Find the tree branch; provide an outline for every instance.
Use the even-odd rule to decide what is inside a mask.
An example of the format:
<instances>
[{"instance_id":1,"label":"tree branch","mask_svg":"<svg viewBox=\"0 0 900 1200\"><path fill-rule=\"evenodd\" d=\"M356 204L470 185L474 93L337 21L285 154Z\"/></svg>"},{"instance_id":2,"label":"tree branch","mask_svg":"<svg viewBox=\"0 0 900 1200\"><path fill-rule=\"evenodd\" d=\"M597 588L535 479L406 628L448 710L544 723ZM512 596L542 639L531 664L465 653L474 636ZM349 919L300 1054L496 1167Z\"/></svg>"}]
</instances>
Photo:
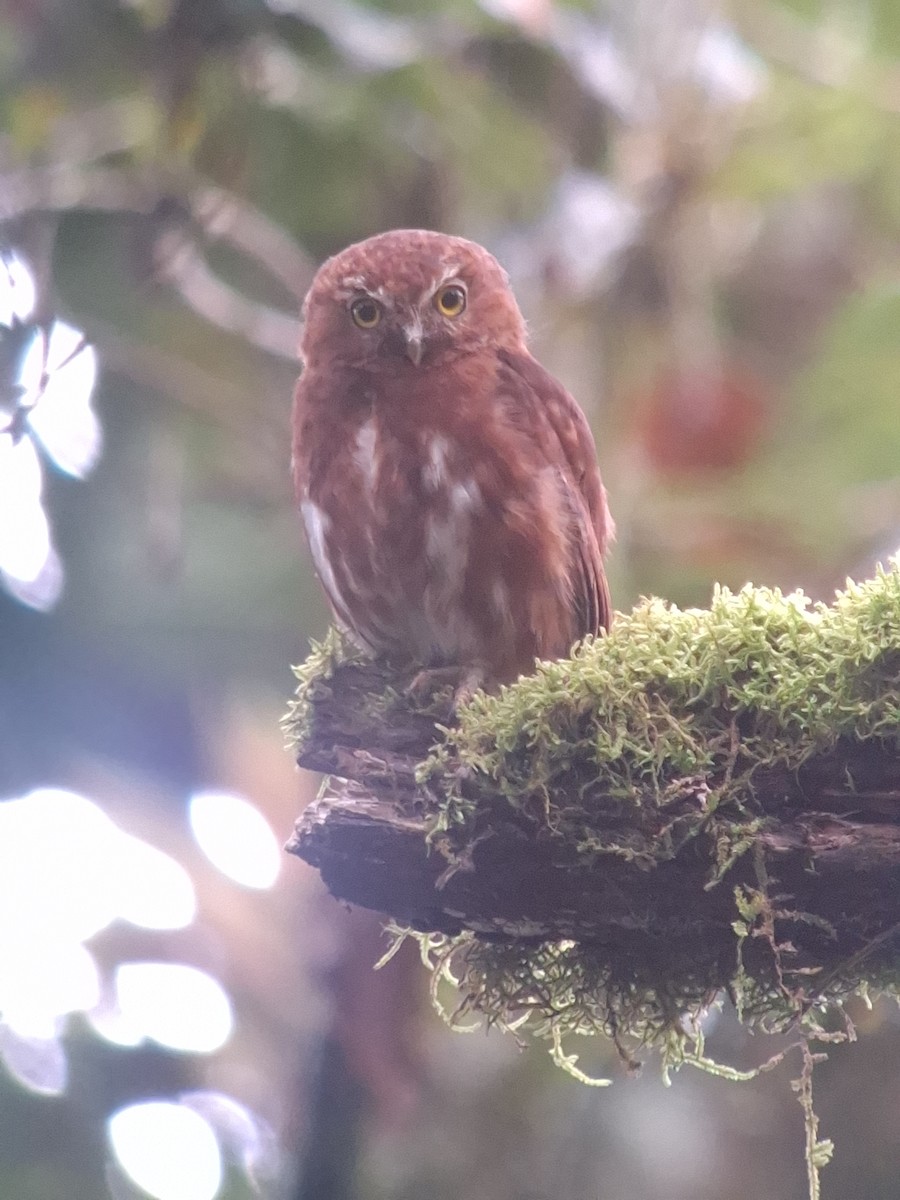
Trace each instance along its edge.
<instances>
[{"instance_id":1,"label":"tree branch","mask_svg":"<svg viewBox=\"0 0 900 1200\"><path fill-rule=\"evenodd\" d=\"M417 712L404 689L409 681L374 663L314 667L293 720L300 734L299 764L331 775L323 795L302 814L288 849L317 867L335 897L386 913L414 929L524 946L567 940L588 948L628 986L691 977L690 991L735 987L742 973L807 1005L829 990L896 973L900 933L900 572L895 570L810 613L797 599L747 589L737 597L722 593L710 612L680 613L650 601L567 663L543 664L536 675L461 712L459 727L444 729L440 714Z\"/></svg>"},{"instance_id":2,"label":"tree branch","mask_svg":"<svg viewBox=\"0 0 900 1200\"><path fill-rule=\"evenodd\" d=\"M767 816L718 886L707 887L715 851L708 834L694 835L656 868L639 856L584 857L564 840L543 837L528 816L529 797L491 828L481 830L463 857L454 854L442 834L432 835L436 802L444 784L464 770L453 754L427 785L416 784L416 771L440 737L435 721L403 707L381 715L372 712L371 697L382 693L391 677L375 665L338 668L328 692L315 704L310 738L297 759L301 765L333 775L322 795L302 814L288 849L318 868L335 897L388 914L415 929L455 934L467 929L489 937L645 942L647 949L701 935L731 971L734 957L734 886L759 889L761 877L777 882L780 908L807 914L792 931L793 943L836 965L900 924L900 752L886 742L842 743L793 771L780 767L757 770L753 785L759 809ZM690 777L679 780L680 804L702 809L712 788L707 780ZM610 810L612 797L595 791L588 799L597 811Z\"/></svg>"}]
</instances>

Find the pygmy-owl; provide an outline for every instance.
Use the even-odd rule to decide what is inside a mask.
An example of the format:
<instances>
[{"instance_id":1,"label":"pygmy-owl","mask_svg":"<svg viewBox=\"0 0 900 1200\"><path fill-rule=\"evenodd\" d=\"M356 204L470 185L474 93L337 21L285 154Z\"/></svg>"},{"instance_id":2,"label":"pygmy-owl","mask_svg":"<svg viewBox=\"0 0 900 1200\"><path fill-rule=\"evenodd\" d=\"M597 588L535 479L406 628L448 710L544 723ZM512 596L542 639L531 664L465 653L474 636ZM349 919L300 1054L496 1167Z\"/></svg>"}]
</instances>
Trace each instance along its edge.
<instances>
[{"instance_id":1,"label":"pygmy-owl","mask_svg":"<svg viewBox=\"0 0 900 1200\"><path fill-rule=\"evenodd\" d=\"M504 271L492 255L474 242L429 231L397 229L351 246L323 263L307 295L301 349L304 367L296 392L293 419L293 471L297 496L313 560L335 617L365 650L403 666L459 668L471 685L495 686L532 670L535 658L562 658L579 638L608 626L612 610L602 561L612 528L588 422L568 392L532 357L527 347L525 325Z\"/></svg>"}]
</instances>

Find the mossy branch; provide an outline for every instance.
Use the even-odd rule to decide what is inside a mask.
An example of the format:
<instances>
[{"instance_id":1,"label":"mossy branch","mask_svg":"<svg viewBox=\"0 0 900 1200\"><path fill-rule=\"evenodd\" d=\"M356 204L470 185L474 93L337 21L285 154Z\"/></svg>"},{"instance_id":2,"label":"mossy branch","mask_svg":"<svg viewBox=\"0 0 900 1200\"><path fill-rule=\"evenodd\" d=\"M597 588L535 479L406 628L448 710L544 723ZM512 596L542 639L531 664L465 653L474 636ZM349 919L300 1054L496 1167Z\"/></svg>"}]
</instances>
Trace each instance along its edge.
<instances>
[{"instance_id":1,"label":"mossy branch","mask_svg":"<svg viewBox=\"0 0 900 1200\"><path fill-rule=\"evenodd\" d=\"M554 1034L604 1029L620 1040L659 1041L682 1035L684 1014L698 1011L722 990L732 995L744 1019L769 1029L803 1021L867 982L892 988L900 966L900 569L896 565L823 606L765 589L717 590L709 610L682 611L652 599L618 620L610 635L582 645L570 660L548 663L496 696L478 695L449 723L445 697L434 697L427 712L411 702L402 680L379 664L345 660L335 637L305 666L289 723L301 764L332 775L322 795L302 816L289 848L317 866L336 896L390 914L398 923L425 933L428 951L448 963L463 992L463 1007L508 1025L524 1018Z\"/></svg>"},{"instance_id":2,"label":"mossy branch","mask_svg":"<svg viewBox=\"0 0 900 1200\"><path fill-rule=\"evenodd\" d=\"M727 994L744 1023L761 1030L797 1029L798 1039L760 1068L768 1071L799 1045L804 1069L794 1084L804 1111L810 1200L819 1197L819 1173L833 1147L819 1137L812 1102L812 1043L852 1039L852 1024L833 1020L846 997L876 988L897 994L900 981L900 564L859 585L852 584L829 606L811 606L804 596L748 587L736 594L717 588L710 610L684 612L653 599L617 620L612 632L493 696L478 695L450 721L447 695L432 695L429 708L412 702L408 684L382 665L355 659L334 633L298 672L300 687L286 724L302 765L330 774L321 796L301 817L289 849L317 866L334 895L388 914L417 936L433 975L436 1001L445 981L455 996L447 1016L456 1026L470 1014L547 1039L555 1062L590 1083L562 1044L566 1035L605 1032L629 1064L641 1045L660 1050L665 1072L689 1064L735 1080L747 1077L706 1057L700 1015Z\"/></svg>"},{"instance_id":3,"label":"mossy branch","mask_svg":"<svg viewBox=\"0 0 900 1200\"><path fill-rule=\"evenodd\" d=\"M802 597L749 588L736 595L719 590L709 611L683 612L653 600L620 619L611 635L581 647L572 660L548 664L495 697L481 696L464 708L454 729L441 728L440 697L429 713L412 706L401 680L380 664L337 661L337 642L319 651L305 670L292 721L301 764L332 774L329 789L302 817L291 849L316 864L337 896L385 912L416 929L455 935L466 929L494 939L572 939L628 960L631 980L673 971L682 960L703 990L735 983L735 923L752 935L763 916L740 911L748 896L763 891L776 907L772 939L744 938L743 951L775 975L806 975L809 995L851 959L868 971L895 960L891 930L900 921L900 573L896 568L842 594L832 607L810 607ZM775 947L789 941L789 961L776 962Z\"/></svg>"},{"instance_id":4,"label":"mossy branch","mask_svg":"<svg viewBox=\"0 0 900 1200\"><path fill-rule=\"evenodd\" d=\"M842 739L798 765L758 764L750 777L728 760L706 774L682 774L624 797L593 777L586 787L574 758L566 766L567 782L550 798L544 786L511 796L493 791L497 780L464 761L452 739L442 742L434 721L397 701L375 714L371 702L397 679L375 665L338 667L311 707L310 737L298 757L302 765L332 774L320 798L304 812L289 848L317 866L335 896L380 911L418 930L455 934L467 929L492 937L609 942L655 961L701 941L710 986L726 986L735 969L733 922L739 917L733 888L756 889L762 872L777 885L781 906L807 915L792 922L791 940L829 963L843 961L900 921L900 750L885 739ZM421 767L435 742L440 748L428 768Z\"/></svg>"}]
</instances>

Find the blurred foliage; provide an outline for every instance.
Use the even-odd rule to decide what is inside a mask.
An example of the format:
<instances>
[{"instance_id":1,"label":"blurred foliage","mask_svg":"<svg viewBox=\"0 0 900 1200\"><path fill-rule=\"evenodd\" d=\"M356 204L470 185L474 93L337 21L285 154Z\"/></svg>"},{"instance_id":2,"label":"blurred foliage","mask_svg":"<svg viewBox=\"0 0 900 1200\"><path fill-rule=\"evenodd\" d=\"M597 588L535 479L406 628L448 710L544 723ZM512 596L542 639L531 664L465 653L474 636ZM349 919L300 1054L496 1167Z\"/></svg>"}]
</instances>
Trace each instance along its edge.
<instances>
[{"instance_id":1,"label":"blurred foliage","mask_svg":"<svg viewBox=\"0 0 900 1200\"><path fill-rule=\"evenodd\" d=\"M819 597L900 545L900 369L897 280L900 239L900 12L894 0L698 0L671 6L636 0L5 0L0 9L0 209L4 240L28 260L37 284L36 320L63 315L98 349L104 458L85 482L47 470L44 499L67 578L60 603L43 615L0 595L0 772L5 796L48 781L89 791L121 821L194 866L184 833L185 796L200 785L241 787L285 834L299 796L276 728L294 662L327 620L291 511L287 430L299 301L320 258L354 239L403 224L437 227L484 241L509 267L541 356L590 412L620 534L610 571L618 608L651 591L682 603L705 603L713 581L800 587ZM805 1187L793 1148L801 1114L758 1084L723 1102L714 1082L682 1084L661 1100L647 1082L586 1099L504 1048L429 1031L418 1055L397 1056L402 1005L392 992L345 1011L340 973L322 974L323 939L375 959L372 942L323 907L301 922L314 882L291 863L270 904L227 892L199 873L206 936L235 999L244 1048L225 1068L193 1058L182 1073L208 1079L265 1108L284 1148L280 1193L301 1195L312 1130L324 1145L324 1036L364 1094L358 1161L334 1195L539 1200L545 1197L796 1197ZM68 1157L0 1155L0 1194L93 1197L105 1161L99 1123L116 1102L166 1088L127 1055L108 1057L97 1037L78 1040L86 1067L54 1101L5 1088L0 1134L7 1146L40 1145L48 1103L67 1113ZM874 1050L864 1091L848 1058L827 1078L853 1097L854 1136L843 1138L841 1109L822 1094L823 1125L839 1146L824 1187L877 1200L895 1193L894 1083ZM146 953L120 937L105 963ZM876 1047L894 1018L864 1016ZM411 1107L383 1099L414 1087L424 1099ZM259 970L259 942L280 970ZM161 939L151 949L162 958L180 953Z\"/></svg>"}]
</instances>

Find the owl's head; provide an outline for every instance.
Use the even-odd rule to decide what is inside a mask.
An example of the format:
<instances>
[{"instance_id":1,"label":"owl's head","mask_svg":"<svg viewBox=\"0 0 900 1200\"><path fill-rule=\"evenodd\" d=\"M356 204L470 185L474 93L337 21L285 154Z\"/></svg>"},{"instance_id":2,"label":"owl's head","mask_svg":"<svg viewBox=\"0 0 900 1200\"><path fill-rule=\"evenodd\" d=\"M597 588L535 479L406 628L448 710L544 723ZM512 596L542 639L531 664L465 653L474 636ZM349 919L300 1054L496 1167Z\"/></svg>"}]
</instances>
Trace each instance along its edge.
<instances>
[{"instance_id":1,"label":"owl's head","mask_svg":"<svg viewBox=\"0 0 900 1200\"><path fill-rule=\"evenodd\" d=\"M407 370L445 362L449 355L476 351L490 346L522 351L525 343L525 326L505 273L495 258L479 245L464 239L422 230L392 230L351 246L322 264L304 302L304 331L300 350L308 367L324 361L358 367L403 363Z\"/></svg>"}]
</instances>

